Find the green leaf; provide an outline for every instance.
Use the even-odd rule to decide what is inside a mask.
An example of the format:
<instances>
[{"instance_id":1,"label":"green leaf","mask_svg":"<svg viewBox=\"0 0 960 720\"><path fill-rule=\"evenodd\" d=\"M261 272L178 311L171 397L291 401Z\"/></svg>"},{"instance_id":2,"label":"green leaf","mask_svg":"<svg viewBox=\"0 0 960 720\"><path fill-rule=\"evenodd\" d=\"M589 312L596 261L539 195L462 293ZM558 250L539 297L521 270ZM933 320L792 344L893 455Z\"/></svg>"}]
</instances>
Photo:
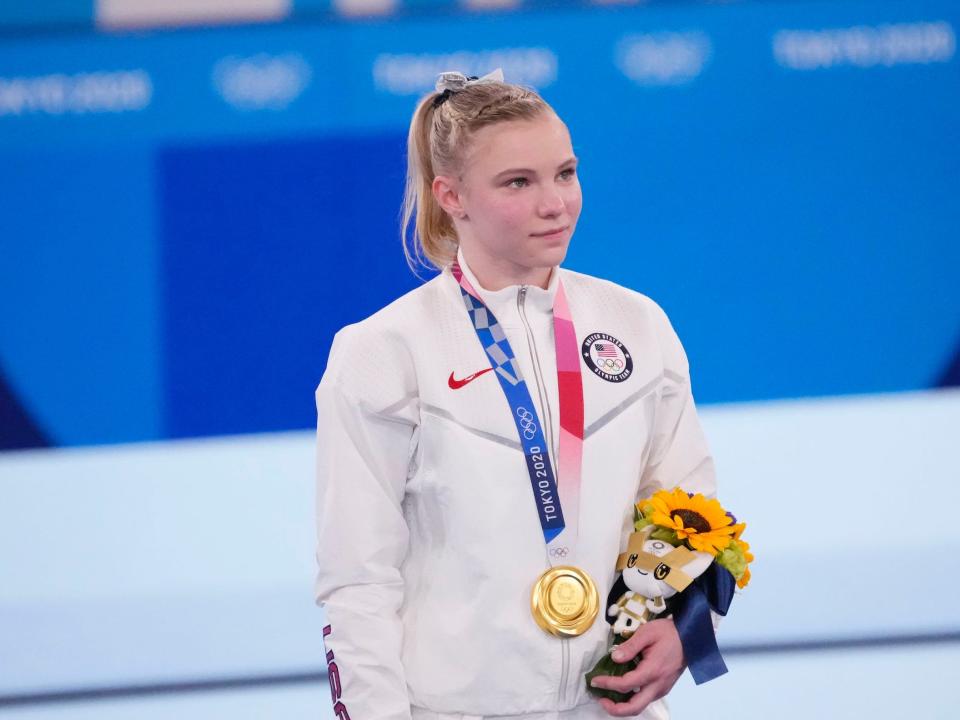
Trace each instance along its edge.
<instances>
[{"instance_id":1,"label":"green leaf","mask_svg":"<svg viewBox=\"0 0 960 720\"><path fill-rule=\"evenodd\" d=\"M617 703L621 703L629 701L635 693L631 692L624 693L612 690L592 687L591 680L598 676L607 676L620 677L636 668L642 658L642 654L638 654L635 658L624 663L618 663L614 661L609 653L598 661L592 670L585 674L585 680L588 691L596 697L605 697Z\"/></svg>"}]
</instances>

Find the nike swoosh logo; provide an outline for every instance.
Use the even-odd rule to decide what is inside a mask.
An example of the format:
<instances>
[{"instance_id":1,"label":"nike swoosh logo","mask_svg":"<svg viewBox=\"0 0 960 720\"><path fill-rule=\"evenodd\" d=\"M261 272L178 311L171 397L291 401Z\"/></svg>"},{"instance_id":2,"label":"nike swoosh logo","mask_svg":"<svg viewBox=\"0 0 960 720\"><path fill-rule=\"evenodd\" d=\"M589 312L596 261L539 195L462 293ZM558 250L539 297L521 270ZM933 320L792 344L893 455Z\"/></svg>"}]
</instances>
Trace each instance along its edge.
<instances>
[{"instance_id":1,"label":"nike swoosh logo","mask_svg":"<svg viewBox=\"0 0 960 720\"><path fill-rule=\"evenodd\" d=\"M493 369L492 367L488 367L465 377L465 378L459 380L454 378L454 374L452 371L448 379L448 386L452 389L456 390L461 388L470 382Z\"/></svg>"}]
</instances>

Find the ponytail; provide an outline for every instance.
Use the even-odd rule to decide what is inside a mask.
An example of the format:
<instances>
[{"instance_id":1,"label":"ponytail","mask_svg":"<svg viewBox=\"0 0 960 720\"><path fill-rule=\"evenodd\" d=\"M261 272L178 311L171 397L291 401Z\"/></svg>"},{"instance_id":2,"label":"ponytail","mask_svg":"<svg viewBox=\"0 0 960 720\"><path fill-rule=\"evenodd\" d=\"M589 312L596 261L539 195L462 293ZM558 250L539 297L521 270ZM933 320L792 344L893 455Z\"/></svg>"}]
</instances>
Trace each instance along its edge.
<instances>
[{"instance_id":1,"label":"ponytail","mask_svg":"<svg viewBox=\"0 0 960 720\"><path fill-rule=\"evenodd\" d=\"M455 260L458 242L456 231L449 216L439 205L433 194L432 185L435 175L431 139L436 111L435 102L438 93L433 93L421 100L414 113L409 130L407 146L407 171L402 218L402 236L404 253L409 267L416 273L419 267L443 267Z\"/></svg>"}]
</instances>

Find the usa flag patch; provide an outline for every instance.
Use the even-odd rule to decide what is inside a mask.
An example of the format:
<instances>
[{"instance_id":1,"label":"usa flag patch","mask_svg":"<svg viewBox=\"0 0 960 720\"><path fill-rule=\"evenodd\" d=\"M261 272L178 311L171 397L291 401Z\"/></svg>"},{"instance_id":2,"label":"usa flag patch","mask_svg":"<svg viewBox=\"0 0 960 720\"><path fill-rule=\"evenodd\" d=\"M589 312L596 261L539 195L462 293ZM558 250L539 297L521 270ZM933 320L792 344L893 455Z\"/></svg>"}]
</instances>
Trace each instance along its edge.
<instances>
[{"instance_id":1,"label":"usa flag patch","mask_svg":"<svg viewBox=\"0 0 960 720\"><path fill-rule=\"evenodd\" d=\"M624 345L615 336L598 332L588 335L584 340L581 347L581 353L587 367L597 376L607 381L617 383L625 381L633 374L633 363L632 356Z\"/></svg>"}]
</instances>

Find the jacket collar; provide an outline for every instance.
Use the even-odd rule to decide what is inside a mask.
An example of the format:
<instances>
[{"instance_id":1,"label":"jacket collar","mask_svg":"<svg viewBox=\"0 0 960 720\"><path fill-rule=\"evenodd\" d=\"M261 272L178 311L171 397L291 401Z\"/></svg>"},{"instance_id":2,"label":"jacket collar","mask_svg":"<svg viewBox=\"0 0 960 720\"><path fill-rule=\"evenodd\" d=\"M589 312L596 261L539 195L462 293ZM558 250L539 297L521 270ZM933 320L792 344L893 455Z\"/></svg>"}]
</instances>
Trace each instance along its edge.
<instances>
[{"instance_id":1,"label":"jacket collar","mask_svg":"<svg viewBox=\"0 0 960 720\"><path fill-rule=\"evenodd\" d=\"M529 314L534 313L552 314L554 300L558 286L560 273L558 266L552 269L547 288L543 288L533 285L511 285L496 291L488 290L481 285L466 262L462 252L458 247L457 260L465 276L480 295L485 304L502 323L517 317L518 313L517 306L520 289L526 287L526 296L524 300L525 311Z\"/></svg>"}]
</instances>

